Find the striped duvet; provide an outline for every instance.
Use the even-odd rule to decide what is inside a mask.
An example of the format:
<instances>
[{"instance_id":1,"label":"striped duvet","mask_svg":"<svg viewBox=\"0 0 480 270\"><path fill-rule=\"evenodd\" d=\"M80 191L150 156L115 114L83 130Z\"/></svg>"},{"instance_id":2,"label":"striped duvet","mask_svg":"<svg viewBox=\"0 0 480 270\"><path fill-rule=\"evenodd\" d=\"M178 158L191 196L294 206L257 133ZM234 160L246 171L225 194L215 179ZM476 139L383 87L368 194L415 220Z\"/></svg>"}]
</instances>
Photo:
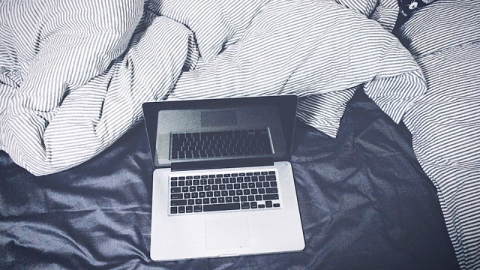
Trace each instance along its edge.
<instances>
[{"instance_id":1,"label":"striped duvet","mask_svg":"<svg viewBox=\"0 0 480 270\"><path fill-rule=\"evenodd\" d=\"M480 90L480 23L480 6L478 1L464 0L444 0L435 2L414 14L401 30L400 36L405 42L424 72L429 87L428 94L420 98L406 115L404 121L412 134L414 151L419 162L436 187L448 231L459 263L462 269L480 269Z\"/></svg>"},{"instance_id":2,"label":"striped duvet","mask_svg":"<svg viewBox=\"0 0 480 270\"><path fill-rule=\"evenodd\" d=\"M407 123L414 136L414 147L421 164L437 186L450 233L459 258L465 267L479 261L467 254L478 251L478 239L472 236L475 230L458 234L457 225L463 222L463 216L455 216L456 199L448 192L455 189L456 182L449 179L467 179L471 184L467 197L478 197L475 187L478 176L478 160L465 149L467 160L462 170L450 170L448 166L441 166L431 157L458 152L453 148L447 153L429 147L422 136L435 136L435 129L423 124L420 111L436 111L432 109L418 109L427 88L421 69L411 55L387 29L391 30L394 20L383 14L395 14L394 9L389 9L395 1L372 1L378 4L364 6L350 5L344 1L311 0L231 1L176 1L111 0L107 1L2 0L0 6L0 149L6 151L15 162L35 175L45 175L65 170L88 160L106 148L142 119L141 106L143 102L156 100L294 94L300 95L298 117L334 138L346 103L360 84L370 98L397 123L407 114ZM466 212L478 215L477 207ZM445 130L446 137L455 135ZM429 65L420 61L424 69Z\"/></svg>"},{"instance_id":3,"label":"striped duvet","mask_svg":"<svg viewBox=\"0 0 480 270\"><path fill-rule=\"evenodd\" d=\"M284 0L268 1L223 1L194 2L190 1L117 1L31 1L5 0L0 3L0 122L0 146L18 164L36 175L49 174L70 168L89 159L110 145L142 118L141 103L152 100L248 96L286 94L298 94L302 99L298 116L304 121L334 137L345 105L358 85L364 84L365 91L394 121L399 122L414 99L426 92L426 86L419 67L405 48L376 22L357 12L331 1Z\"/></svg>"}]
</instances>

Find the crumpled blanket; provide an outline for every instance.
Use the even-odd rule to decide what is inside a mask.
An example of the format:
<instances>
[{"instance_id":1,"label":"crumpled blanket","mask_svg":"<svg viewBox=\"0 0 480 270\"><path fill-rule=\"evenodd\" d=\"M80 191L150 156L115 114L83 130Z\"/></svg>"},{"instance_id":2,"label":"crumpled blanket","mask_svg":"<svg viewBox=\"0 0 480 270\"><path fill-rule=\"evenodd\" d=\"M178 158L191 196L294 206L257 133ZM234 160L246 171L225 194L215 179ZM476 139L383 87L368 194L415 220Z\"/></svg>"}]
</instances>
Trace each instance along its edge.
<instances>
[{"instance_id":1,"label":"crumpled blanket","mask_svg":"<svg viewBox=\"0 0 480 270\"><path fill-rule=\"evenodd\" d=\"M221 39L223 47L211 61L199 61L202 51L198 37L202 32L185 27L190 21L180 22L174 17L157 16L150 2L136 1L48 1L38 2L8 0L0 2L0 147L18 164L36 175L50 174L67 169L86 161L106 148L142 119L141 103L169 98L198 98L265 95L293 93L305 98L311 95L330 95L329 100L342 97L338 108L305 102L300 105L299 117L307 123L322 130L322 118L336 109L336 117L341 117L345 103L358 85L364 84L365 91L394 121L399 122L414 100L426 92L426 85L420 69L410 54L393 35L386 31L376 22L359 13L331 1L275 0L253 9L252 18L245 23L245 29ZM215 29L214 21L209 21L209 14L204 14L201 25ZM326 133L335 136L335 126L327 123ZM242 1L232 8L242 11Z\"/></svg>"}]
</instances>

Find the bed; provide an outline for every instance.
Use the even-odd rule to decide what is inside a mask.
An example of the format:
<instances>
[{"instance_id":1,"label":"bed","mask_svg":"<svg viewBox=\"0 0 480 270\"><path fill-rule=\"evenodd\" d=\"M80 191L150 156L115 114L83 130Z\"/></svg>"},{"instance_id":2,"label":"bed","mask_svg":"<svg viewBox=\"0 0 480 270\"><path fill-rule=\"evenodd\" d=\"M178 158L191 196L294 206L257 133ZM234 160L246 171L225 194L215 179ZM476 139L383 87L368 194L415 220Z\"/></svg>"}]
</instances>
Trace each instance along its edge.
<instances>
[{"instance_id":1,"label":"bed","mask_svg":"<svg viewBox=\"0 0 480 270\"><path fill-rule=\"evenodd\" d=\"M435 1L419 8L396 25L400 7L396 1L209 1L200 5L185 1L112 1L102 3L3 1L0 5L0 148L0 245L2 252L0 268L23 269L27 268L70 269L96 268L235 269L474 269L480 263L479 226L480 216L478 184L480 155L476 147L480 142L479 98L480 70L475 63L480 57L478 44L480 9L474 1ZM292 93L300 96L292 162L306 247L302 252L293 253L164 262L154 262L149 258L152 166L141 110L141 103L154 100L250 96Z\"/></svg>"}]
</instances>

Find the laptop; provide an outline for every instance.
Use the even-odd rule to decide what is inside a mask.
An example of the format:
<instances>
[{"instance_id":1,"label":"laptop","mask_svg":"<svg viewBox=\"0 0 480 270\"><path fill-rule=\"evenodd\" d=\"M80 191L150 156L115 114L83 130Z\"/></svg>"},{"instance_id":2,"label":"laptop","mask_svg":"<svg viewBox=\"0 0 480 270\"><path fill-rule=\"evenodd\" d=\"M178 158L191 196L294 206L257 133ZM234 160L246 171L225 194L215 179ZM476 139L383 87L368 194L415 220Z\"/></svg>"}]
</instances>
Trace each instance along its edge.
<instances>
[{"instance_id":1,"label":"laptop","mask_svg":"<svg viewBox=\"0 0 480 270\"><path fill-rule=\"evenodd\" d=\"M302 251L305 246L293 176L290 161L296 115L297 97L290 95L281 96L150 102L143 105L146 126L154 168L152 201L151 242L150 256L153 260L164 261L285 252Z\"/></svg>"}]
</instances>

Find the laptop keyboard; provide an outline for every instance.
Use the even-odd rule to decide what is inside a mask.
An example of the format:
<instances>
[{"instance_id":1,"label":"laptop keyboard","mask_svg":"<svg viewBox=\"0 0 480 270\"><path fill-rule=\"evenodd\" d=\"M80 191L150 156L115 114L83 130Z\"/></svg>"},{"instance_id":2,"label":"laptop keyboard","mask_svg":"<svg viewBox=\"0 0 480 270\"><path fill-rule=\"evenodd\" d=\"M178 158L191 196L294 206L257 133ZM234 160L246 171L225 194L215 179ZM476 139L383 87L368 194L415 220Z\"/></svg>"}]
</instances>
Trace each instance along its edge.
<instances>
[{"instance_id":1,"label":"laptop keyboard","mask_svg":"<svg viewBox=\"0 0 480 270\"><path fill-rule=\"evenodd\" d=\"M218 157L236 157L258 155L265 155L272 154L269 133L268 129L254 129L250 130L239 130L212 132L180 133L172 133L171 138L172 148L171 159L194 159Z\"/></svg>"},{"instance_id":2,"label":"laptop keyboard","mask_svg":"<svg viewBox=\"0 0 480 270\"><path fill-rule=\"evenodd\" d=\"M263 209L276 208L280 207L279 196L277 184L277 176L275 171L256 171L254 172L231 173L210 175L194 175L170 177L170 214L182 214L204 212L212 212L217 211Z\"/></svg>"}]
</instances>

